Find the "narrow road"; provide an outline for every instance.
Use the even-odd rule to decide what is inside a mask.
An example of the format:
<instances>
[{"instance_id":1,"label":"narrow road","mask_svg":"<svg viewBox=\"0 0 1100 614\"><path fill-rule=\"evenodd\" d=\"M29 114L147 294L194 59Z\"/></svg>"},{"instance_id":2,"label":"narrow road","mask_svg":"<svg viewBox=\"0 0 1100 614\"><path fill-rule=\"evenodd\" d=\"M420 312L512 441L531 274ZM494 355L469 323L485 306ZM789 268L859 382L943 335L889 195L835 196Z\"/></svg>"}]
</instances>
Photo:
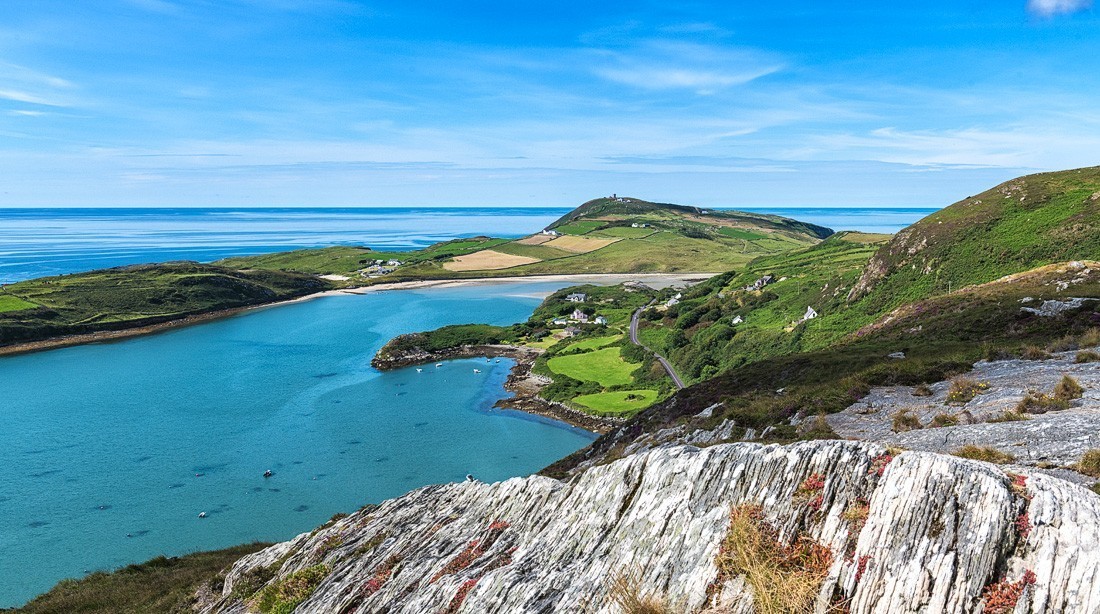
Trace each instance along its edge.
<instances>
[{"instance_id":1,"label":"narrow road","mask_svg":"<svg viewBox=\"0 0 1100 614\"><path fill-rule=\"evenodd\" d=\"M640 342L638 338L638 321L640 313L647 307L652 306L653 300L648 304L638 309L633 313L630 325L630 338L631 342L642 347L653 354L679 389L685 388L684 384L670 363L662 356Z\"/></svg>"}]
</instances>

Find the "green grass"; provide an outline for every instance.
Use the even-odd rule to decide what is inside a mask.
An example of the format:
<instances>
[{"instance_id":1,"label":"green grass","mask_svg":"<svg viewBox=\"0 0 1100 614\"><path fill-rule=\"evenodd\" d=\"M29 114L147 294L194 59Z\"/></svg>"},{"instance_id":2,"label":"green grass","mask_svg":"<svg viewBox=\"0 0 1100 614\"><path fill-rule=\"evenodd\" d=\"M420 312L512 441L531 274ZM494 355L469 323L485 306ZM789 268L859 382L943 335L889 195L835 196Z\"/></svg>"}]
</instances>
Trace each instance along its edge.
<instances>
[{"instance_id":1,"label":"green grass","mask_svg":"<svg viewBox=\"0 0 1100 614\"><path fill-rule=\"evenodd\" d=\"M718 233L726 237L751 241L766 238L768 235L736 228L724 227L719 227Z\"/></svg>"},{"instance_id":2,"label":"green grass","mask_svg":"<svg viewBox=\"0 0 1100 614\"><path fill-rule=\"evenodd\" d=\"M633 382L632 374L640 365L636 363L627 363L620 357L620 350L617 346L580 354L559 355L549 359L547 364L551 371L581 381L589 381L596 382L604 387L608 387L629 384Z\"/></svg>"},{"instance_id":3,"label":"green grass","mask_svg":"<svg viewBox=\"0 0 1100 614\"><path fill-rule=\"evenodd\" d=\"M36 304L29 302L18 297L5 294L0 294L0 313L19 311L33 308L37 306Z\"/></svg>"},{"instance_id":4,"label":"green grass","mask_svg":"<svg viewBox=\"0 0 1100 614\"><path fill-rule=\"evenodd\" d=\"M637 228L626 226L615 226L598 230L591 233L594 236L622 238L635 239L647 237L657 231L653 228Z\"/></svg>"},{"instance_id":5,"label":"green grass","mask_svg":"<svg viewBox=\"0 0 1100 614\"><path fill-rule=\"evenodd\" d=\"M614 335L601 337L587 338L568 345L571 350L593 350L598 349L620 340L623 335Z\"/></svg>"},{"instance_id":6,"label":"green grass","mask_svg":"<svg viewBox=\"0 0 1100 614\"><path fill-rule=\"evenodd\" d=\"M602 227L606 225L606 222L595 220L585 220L581 221L574 221L554 229L564 234L582 235Z\"/></svg>"},{"instance_id":7,"label":"green grass","mask_svg":"<svg viewBox=\"0 0 1100 614\"><path fill-rule=\"evenodd\" d=\"M240 558L263 548L269 544L254 543L216 551L198 553L176 558L157 557L143 564L131 565L110 573L97 572L80 579L63 580L48 592L39 596L17 611L23 614L86 613L118 614L175 613L191 612L195 591L203 584L209 584L220 593L221 586L219 573Z\"/></svg>"},{"instance_id":8,"label":"green grass","mask_svg":"<svg viewBox=\"0 0 1100 614\"><path fill-rule=\"evenodd\" d=\"M619 391L605 392L578 396L573 400L599 414L614 415L634 413L652 404L660 396L657 390L641 389L642 390Z\"/></svg>"},{"instance_id":9,"label":"green grass","mask_svg":"<svg viewBox=\"0 0 1100 614\"><path fill-rule=\"evenodd\" d=\"M158 323L190 315L231 308L262 304L312 293L330 288L328 283L314 277L269 270L240 271L212 265L182 262L159 265L140 265L32 280L9 285L6 289L7 295L41 307L34 310L0 312L0 344L43 339L60 335L119 329Z\"/></svg>"}]
</instances>

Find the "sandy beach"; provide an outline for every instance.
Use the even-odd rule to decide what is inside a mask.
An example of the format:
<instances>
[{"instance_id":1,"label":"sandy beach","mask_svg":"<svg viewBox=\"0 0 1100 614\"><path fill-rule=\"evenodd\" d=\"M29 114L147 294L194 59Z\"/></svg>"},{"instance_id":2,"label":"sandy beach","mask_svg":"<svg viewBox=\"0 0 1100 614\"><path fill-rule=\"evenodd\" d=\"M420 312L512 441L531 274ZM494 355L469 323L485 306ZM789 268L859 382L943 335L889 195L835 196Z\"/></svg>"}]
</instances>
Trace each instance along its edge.
<instances>
[{"instance_id":1,"label":"sandy beach","mask_svg":"<svg viewBox=\"0 0 1100 614\"><path fill-rule=\"evenodd\" d=\"M648 273L626 274L575 274L457 279L423 280L388 283L378 283L368 286L324 291L287 300L191 315L156 324L126 329L65 336L30 342L13 344L0 347L0 356L13 355L92 343L110 342L142 335L152 334L232 316L254 310L271 308L329 296L358 295L384 291L477 286L489 286L546 281L553 282L562 281L574 284L615 284L630 281L637 281L658 289L695 283L711 277L715 273Z\"/></svg>"}]
</instances>

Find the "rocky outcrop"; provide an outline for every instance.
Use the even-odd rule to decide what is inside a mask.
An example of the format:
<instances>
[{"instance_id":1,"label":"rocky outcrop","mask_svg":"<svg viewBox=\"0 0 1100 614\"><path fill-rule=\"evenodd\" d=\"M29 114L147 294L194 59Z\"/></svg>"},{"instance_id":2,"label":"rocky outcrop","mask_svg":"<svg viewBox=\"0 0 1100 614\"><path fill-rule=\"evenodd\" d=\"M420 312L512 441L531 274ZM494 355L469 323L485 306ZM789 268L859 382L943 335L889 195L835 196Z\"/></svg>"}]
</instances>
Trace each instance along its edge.
<instances>
[{"instance_id":1,"label":"rocky outcrop","mask_svg":"<svg viewBox=\"0 0 1100 614\"><path fill-rule=\"evenodd\" d=\"M465 345L437 350L426 350L416 345L402 343L405 339L417 336L414 334L397 336L379 350L371 362L372 367L384 371L447 360L476 357L505 357L520 361L534 361L544 350L536 348L502 344Z\"/></svg>"},{"instance_id":2,"label":"rocky outcrop","mask_svg":"<svg viewBox=\"0 0 1100 614\"><path fill-rule=\"evenodd\" d=\"M924 396L916 396L914 388L902 386L873 388L868 395L843 411L826 417L837 435L906 448L948 453L968 445L995 448L1016 458L1017 463L1041 468L1063 478L1090 484L1096 480L1068 471L1088 449L1100 448L1100 364L1075 362L1076 351L1055 353L1045 360L1005 360L977 363L967 377L986 388L964 404L950 404L947 397L951 382L945 381L929 385ZM1017 407L1027 394L1049 394L1066 374L1082 385L1081 397L1068 403L1068 408L1037 414L1015 414ZM894 432L893 417L903 412L916 419L922 428ZM945 418L958 424L936 427L936 420ZM1006 414L1016 419L1004 422Z\"/></svg>"},{"instance_id":3,"label":"rocky outcrop","mask_svg":"<svg viewBox=\"0 0 1100 614\"><path fill-rule=\"evenodd\" d=\"M756 503L783 541L798 535L827 547L832 554L815 609L823 613L834 603L844 603L850 612L981 612L987 595L1018 592L1018 612L1100 612L1100 498L1080 487L1045 475L1009 475L991 465L923 452L905 452L894 457L877 444L823 440L790 445L727 444L701 449L690 446L662 447L589 469L566 483L539 475L492 484L470 482L426 487L240 560L226 577L221 599L204 610L210 613L246 612L250 602L245 580L275 574L266 584L273 587L305 569L321 569L324 576L296 612L620 612L609 594L613 578L629 577L641 593L661 596L678 611L752 612L752 591L741 576L720 578L715 562L734 506ZM1015 589L988 588L1003 579Z\"/></svg>"}]
</instances>

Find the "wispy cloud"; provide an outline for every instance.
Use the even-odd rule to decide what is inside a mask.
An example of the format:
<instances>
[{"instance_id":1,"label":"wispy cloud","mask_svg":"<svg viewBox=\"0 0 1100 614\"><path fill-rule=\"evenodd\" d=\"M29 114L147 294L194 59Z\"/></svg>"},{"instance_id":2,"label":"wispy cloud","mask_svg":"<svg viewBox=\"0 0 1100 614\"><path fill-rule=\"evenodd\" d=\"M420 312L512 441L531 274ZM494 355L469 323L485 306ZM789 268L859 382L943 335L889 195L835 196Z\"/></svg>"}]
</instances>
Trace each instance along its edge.
<instances>
[{"instance_id":1,"label":"wispy cloud","mask_svg":"<svg viewBox=\"0 0 1100 614\"><path fill-rule=\"evenodd\" d=\"M18 102L48 106L67 106L64 104L54 100L50 100L43 97L22 91L14 90L0 90L0 99L8 100Z\"/></svg>"},{"instance_id":2,"label":"wispy cloud","mask_svg":"<svg viewBox=\"0 0 1100 614\"><path fill-rule=\"evenodd\" d=\"M1027 7L1028 11L1032 14L1041 17L1051 17L1057 15L1074 13L1089 8L1092 4L1091 0L1028 0Z\"/></svg>"},{"instance_id":3,"label":"wispy cloud","mask_svg":"<svg viewBox=\"0 0 1100 614\"><path fill-rule=\"evenodd\" d=\"M781 70L782 62L753 50L668 41L652 41L626 51L603 51L603 63L593 69L594 74L610 81L643 89L661 90L668 89L688 89L700 94L711 94L718 90L744 84Z\"/></svg>"}]
</instances>

